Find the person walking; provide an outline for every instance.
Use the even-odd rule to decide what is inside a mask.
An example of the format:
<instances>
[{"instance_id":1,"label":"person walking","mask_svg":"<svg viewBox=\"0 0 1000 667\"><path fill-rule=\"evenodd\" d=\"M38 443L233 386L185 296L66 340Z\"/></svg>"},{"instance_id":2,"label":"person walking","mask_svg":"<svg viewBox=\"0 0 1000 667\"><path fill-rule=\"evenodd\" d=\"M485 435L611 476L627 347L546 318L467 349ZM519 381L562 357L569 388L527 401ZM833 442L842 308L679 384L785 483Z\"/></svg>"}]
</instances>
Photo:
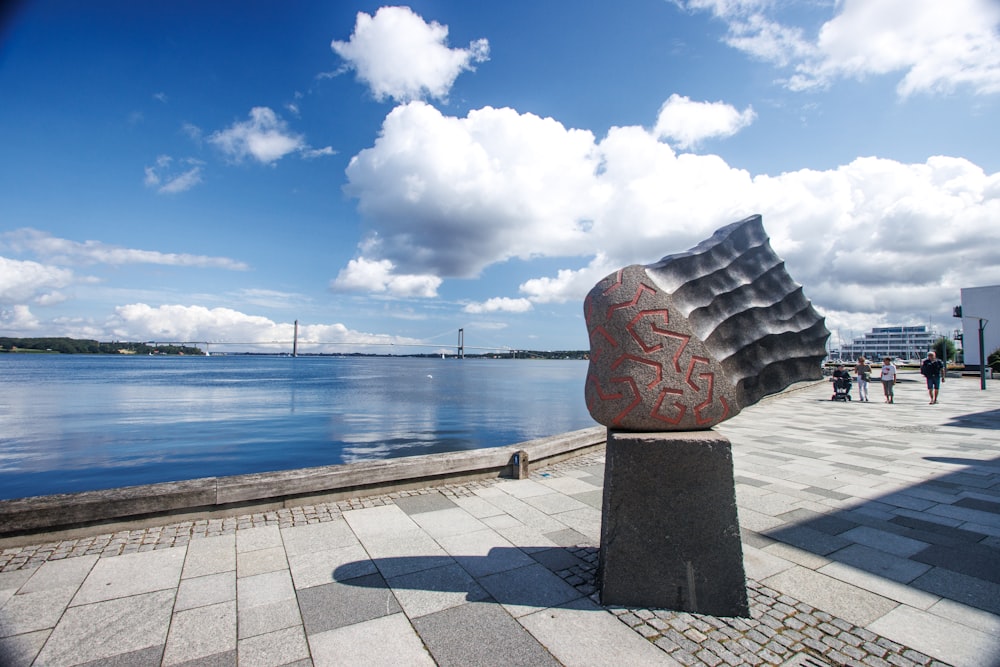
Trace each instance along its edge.
<instances>
[{"instance_id":1,"label":"person walking","mask_svg":"<svg viewBox=\"0 0 1000 667\"><path fill-rule=\"evenodd\" d=\"M867 362L863 355L858 358L855 368L855 371L858 384L859 401L868 402L869 398L868 391L871 373L871 367Z\"/></svg>"},{"instance_id":2,"label":"person walking","mask_svg":"<svg viewBox=\"0 0 1000 667\"><path fill-rule=\"evenodd\" d=\"M930 404L937 404L944 365L942 361L936 358L936 353L933 351L929 351L926 358L922 361L920 371L922 375L926 378L927 387L930 399Z\"/></svg>"},{"instance_id":3,"label":"person walking","mask_svg":"<svg viewBox=\"0 0 1000 667\"><path fill-rule=\"evenodd\" d=\"M897 378L897 369L890 357L884 357L880 378L883 388L885 396L885 402L890 404L894 403L894 388Z\"/></svg>"}]
</instances>

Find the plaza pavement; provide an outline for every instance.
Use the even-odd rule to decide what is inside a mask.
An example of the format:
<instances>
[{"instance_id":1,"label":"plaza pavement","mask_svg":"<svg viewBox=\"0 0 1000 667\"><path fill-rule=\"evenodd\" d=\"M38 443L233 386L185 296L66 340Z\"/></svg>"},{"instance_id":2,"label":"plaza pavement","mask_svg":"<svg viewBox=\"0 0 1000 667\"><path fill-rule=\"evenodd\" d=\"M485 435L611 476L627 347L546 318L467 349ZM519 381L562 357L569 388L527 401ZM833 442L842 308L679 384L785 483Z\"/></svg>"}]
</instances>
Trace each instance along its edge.
<instances>
[{"instance_id":1,"label":"plaza pavement","mask_svg":"<svg viewBox=\"0 0 1000 667\"><path fill-rule=\"evenodd\" d=\"M948 378L938 404L930 406L918 374L903 374L894 405L885 404L876 385L869 403L832 403L828 383L813 384L765 400L717 428L733 441L737 493L752 619L719 618L658 610L601 608L594 600L604 453L588 454L533 472L531 479L473 482L215 520L193 521L0 551L0 666L94 665L767 665L939 665L998 667L1000 659L1000 387L980 391L978 379Z\"/></svg>"}]
</instances>

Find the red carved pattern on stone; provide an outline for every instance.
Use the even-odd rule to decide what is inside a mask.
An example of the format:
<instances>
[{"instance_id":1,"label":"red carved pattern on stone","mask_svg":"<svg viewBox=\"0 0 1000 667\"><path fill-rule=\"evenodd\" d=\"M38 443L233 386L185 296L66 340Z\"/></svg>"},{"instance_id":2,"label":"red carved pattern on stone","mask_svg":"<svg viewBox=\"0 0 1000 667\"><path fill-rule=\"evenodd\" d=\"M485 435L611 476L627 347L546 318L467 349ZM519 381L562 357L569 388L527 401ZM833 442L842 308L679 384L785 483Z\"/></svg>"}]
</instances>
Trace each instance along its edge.
<instances>
[{"instance_id":1,"label":"red carved pattern on stone","mask_svg":"<svg viewBox=\"0 0 1000 667\"><path fill-rule=\"evenodd\" d=\"M715 374L709 370L709 359L692 354L685 370L681 361L691 339L690 335L670 328L670 312L661 305L642 307L658 293L654 287L640 281L633 289L626 291L623 269L606 279L606 285L597 298L588 297L584 313L590 329L592 365L607 354L611 374L603 387L600 379L591 373L587 379L592 391L587 393L590 411L601 401L616 410L610 426L620 426L644 403L650 406L648 414L639 417L676 426L689 414L688 420L699 426L718 422L728 416L730 409L724 398L715 394ZM620 328L608 325L618 312L630 309L635 311L625 328L627 335L618 340L612 332ZM638 375L651 378L641 386L629 371L637 369L636 365L647 368ZM721 411L722 418L712 417Z\"/></svg>"}]
</instances>

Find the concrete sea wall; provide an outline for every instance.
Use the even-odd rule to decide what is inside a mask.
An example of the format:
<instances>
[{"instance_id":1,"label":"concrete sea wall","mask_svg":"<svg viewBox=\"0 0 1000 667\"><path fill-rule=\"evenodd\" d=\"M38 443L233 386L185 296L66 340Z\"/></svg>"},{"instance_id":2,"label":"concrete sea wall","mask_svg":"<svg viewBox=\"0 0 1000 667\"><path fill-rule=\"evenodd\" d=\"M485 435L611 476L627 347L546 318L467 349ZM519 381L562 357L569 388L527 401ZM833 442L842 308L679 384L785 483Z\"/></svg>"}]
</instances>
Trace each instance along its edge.
<instances>
[{"instance_id":1,"label":"concrete sea wall","mask_svg":"<svg viewBox=\"0 0 1000 667\"><path fill-rule=\"evenodd\" d=\"M508 446L281 471L201 479L0 501L0 547L50 541L177 521L235 515L408 489L487 478L523 476L529 468L547 465L606 445L606 428L597 426Z\"/></svg>"}]
</instances>

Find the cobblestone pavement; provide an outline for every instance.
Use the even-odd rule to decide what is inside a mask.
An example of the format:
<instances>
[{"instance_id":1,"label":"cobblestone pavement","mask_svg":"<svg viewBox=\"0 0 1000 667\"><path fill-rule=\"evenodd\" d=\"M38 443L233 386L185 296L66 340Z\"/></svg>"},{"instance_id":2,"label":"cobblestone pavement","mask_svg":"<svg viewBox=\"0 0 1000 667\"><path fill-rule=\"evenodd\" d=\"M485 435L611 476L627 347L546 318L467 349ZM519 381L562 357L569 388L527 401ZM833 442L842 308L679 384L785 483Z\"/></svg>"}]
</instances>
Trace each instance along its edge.
<instances>
[{"instance_id":1,"label":"cobblestone pavement","mask_svg":"<svg viewBox=\"0 0 1000 667\"><path fill-rule=\"evenodd\" d=\"M659 651L662 658L648 664L882 667L962 665L989 667L1000 666L1000 588L997 552L1000 547L1000 472L996 457L1000 413L967 385L949 381L941 398L963 396L967 405L927 418L919 386L899 387L896 406L826 404L825 387L803 389L798 395L769 400L742 413L724 433L733 441L751 618L724 618L653 609L608 608L608 612ZM416 497L445 498L466 509L522 482L485 480L209 520L193 521L0 550L0 579L56 561L84 557L99 560L190 545L209 538L258 534L263 527L286 529L343 521L346 513L391 505L412 506ZM582 531L584 539L563 548L570 566L542 563L585 598L598 602L596 582L598 547L594 530ZM581 480L599 485L604 452L595 452L534 471L530 482L551 492ZM0 659L13 638L0 632ZM595 507L593 491L573 495ZM314 655L295 664L319 664L311 638ZM833 432L817 416L839 421ZM561 664L585 664L571 659L559 658ZM0 631L4 625L0 595Z\"/></svg>"}]
</instances>

